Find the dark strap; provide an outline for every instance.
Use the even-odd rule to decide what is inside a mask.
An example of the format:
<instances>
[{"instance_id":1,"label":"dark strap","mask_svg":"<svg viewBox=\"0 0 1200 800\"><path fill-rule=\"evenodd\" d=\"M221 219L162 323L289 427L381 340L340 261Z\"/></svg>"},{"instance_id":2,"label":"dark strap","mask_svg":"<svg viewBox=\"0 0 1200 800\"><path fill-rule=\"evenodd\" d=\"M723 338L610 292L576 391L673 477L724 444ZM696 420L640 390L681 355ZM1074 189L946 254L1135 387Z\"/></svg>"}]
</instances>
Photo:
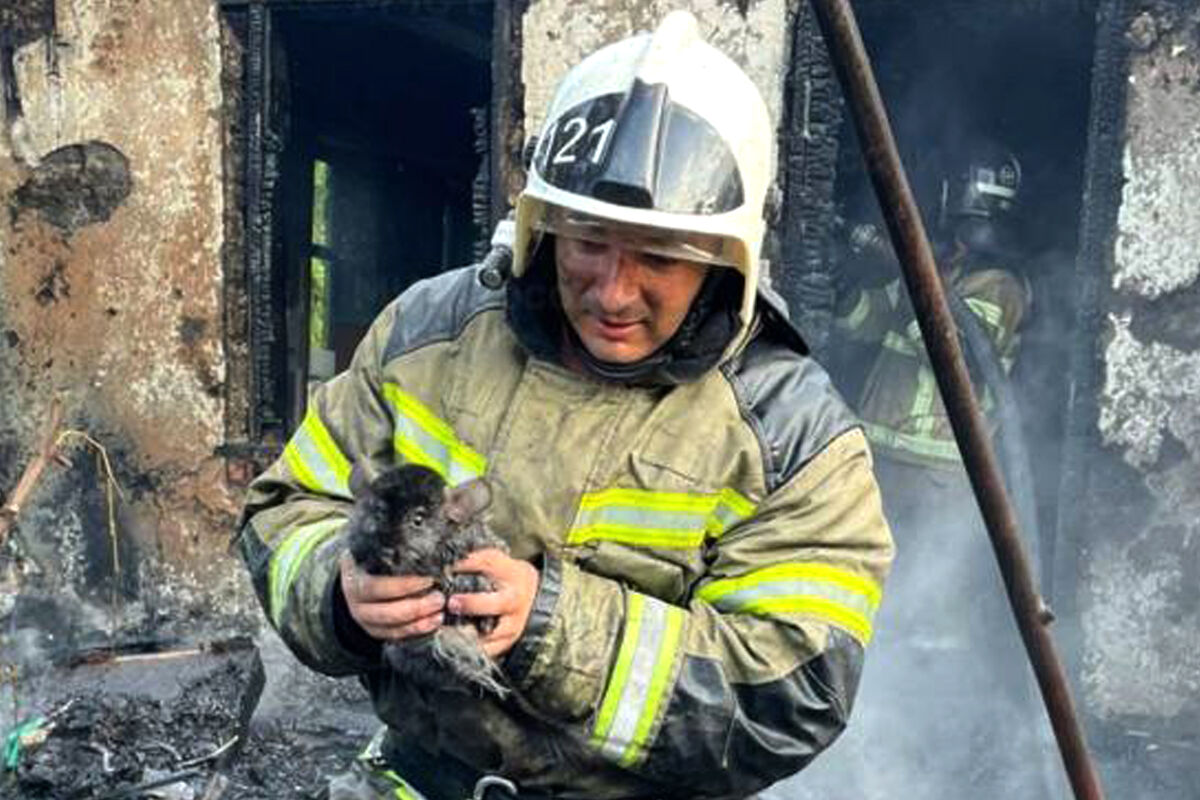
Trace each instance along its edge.
<instances>
[{"instance_id":1,"label":"dark strap","mask_svg":"<svg viewBox=\"0 0 1200 800\"><path fill-rule=\"evenodd\" d=\"M947 286L945 292L949 307L964 344L964 356L973 375L991 390L995 405L995 419L997 426L995 444L1007 490L1014 505L1021 534L1033 563L1035 577L1042 578L1041 540L1036 507L1036 495L1032 473L1032 467L1021 421L1021 411L1011 379L1004 370L1000 357L991 339L984 330L981 322L954 287Z\"/></svg>"}]
</instances>

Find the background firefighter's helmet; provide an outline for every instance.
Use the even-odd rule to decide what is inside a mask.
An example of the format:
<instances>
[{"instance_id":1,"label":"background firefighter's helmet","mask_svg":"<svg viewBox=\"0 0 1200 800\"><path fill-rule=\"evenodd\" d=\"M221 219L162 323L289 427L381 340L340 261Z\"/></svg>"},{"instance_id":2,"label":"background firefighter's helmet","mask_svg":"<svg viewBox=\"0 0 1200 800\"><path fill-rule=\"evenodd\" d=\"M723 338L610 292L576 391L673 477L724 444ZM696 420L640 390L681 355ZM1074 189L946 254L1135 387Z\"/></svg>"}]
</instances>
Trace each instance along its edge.
<instances>
[{"instance_id":1,"label":"background firefighter's helmet","mask_svg":"<svg viewBox=\"0 0 1200 800\"><path fill-rule=\"evenodd\" d=\"M740 308L744 327L751 318L758 279L759 255L764 229L764 202L773 167L772 128L765 103L752 81L733 61L700 38L696 20L688 11L671 12L652 34L640 34L600 49L571 70L559 85L551 103L530 164L526 186L517 201L512 273L519 277L527 267L541 233L565 221L581 225L611 223L634 228L648 241L673 239L686 245L692 259L734 268L743 273L745 289Z\"/></svg>"},{"instance_id":2,"label":"background firefighter's helmet","mask_svg":"<svg viewBox=\"0 0 1200 800\"><path fill-rule=\"evenodd\" d=\"M939 215L939 230L944 239L956 238L972 250L987 255L1000 255L1010 248L1010 227L1013 214L1018 204L1022 181L1021 164L1013 153L992 143L977 143L954 162L941 183Z\"/></svg>"}]
</instances>

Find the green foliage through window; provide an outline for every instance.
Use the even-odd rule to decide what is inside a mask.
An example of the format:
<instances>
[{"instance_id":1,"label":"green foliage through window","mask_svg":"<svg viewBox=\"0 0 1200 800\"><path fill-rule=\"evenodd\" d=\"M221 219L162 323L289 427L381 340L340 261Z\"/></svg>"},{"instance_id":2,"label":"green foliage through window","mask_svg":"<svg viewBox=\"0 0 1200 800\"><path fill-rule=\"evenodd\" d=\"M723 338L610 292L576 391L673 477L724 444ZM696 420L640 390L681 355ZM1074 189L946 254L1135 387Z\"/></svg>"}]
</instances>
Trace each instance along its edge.
<instances>
[{"instance_id":1,"label":"green foliage through window","mask_svg":"<svg viewBox=\"0 0 1200 800\"><path fill-rule=\"evenodd\" d=\"M330 315L331 262L328 257L329 233L329 192L330 170L327 162L316 160L313 166L312 255L309 261L309 276L310 294L308 331L310 351L330 349L329 327Z\"/></svg>"}]
</instances>

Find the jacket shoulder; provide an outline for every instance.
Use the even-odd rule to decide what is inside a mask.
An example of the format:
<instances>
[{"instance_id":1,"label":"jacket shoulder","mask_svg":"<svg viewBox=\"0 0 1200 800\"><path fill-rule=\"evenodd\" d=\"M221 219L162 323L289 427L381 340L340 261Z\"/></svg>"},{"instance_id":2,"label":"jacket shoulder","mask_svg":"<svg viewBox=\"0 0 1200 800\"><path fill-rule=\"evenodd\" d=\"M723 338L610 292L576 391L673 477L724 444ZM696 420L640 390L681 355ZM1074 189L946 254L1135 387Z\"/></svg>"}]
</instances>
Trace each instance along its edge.
<instances>
[{"instance_id":1,"label":"jacket shoulder","mask_svg":"<svg viewBox=\"0 0 1200 800\"><path fill-rule=\"evenodd\" d=\"M787 482L838 436L859 425L859 421L837 391L825 370L812 358L784 342L760 332L746 347L738 358L723 366L722 371L731 386L741 414L758 439L762 453L768 493Z\"/></svg>"},{"instance_id":2,"label":"jacket shoulder","mask_svg":"<svg viewBox=\"0 0 1200 800\"><path fill-rule=\"evenodd\" d=\"M393 302L391 311L392 323L383 356L384 364L399 356L430 344L455 339L473 318L486 311L504 308L506 292L486 288L479 282L475 265L448 271L413 284Z\"/></svg>"}]
</instances>

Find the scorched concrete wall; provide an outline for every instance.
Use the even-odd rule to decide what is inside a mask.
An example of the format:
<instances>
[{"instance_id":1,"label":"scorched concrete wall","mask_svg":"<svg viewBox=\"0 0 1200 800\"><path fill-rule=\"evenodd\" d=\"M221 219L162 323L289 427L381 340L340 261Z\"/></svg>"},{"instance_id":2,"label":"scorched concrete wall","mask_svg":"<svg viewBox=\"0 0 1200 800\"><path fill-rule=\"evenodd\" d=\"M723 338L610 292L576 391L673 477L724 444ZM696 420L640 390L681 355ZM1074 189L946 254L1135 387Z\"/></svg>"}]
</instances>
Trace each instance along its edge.
<instances>
[{"instance_id":1,"label":"scorched concrete wall","mask_svg":"<svg viewBox=\"0 0 1200 800\"><path fill-rule=\"evenodd\" d=\"M1103 732L1100 746L1111 754L1131 757L1113 762L1109 777L1111 796L1190 797L1200 776L1195 757L1200 727L1200 206L1197 193L1200 163L1200 3L1136 3L1125 37L1130 50L1123 165L1124 179L1102 340L1098 343L1101 374L1098 432L1104 451L1091 472L1081 577L1083 701Z\"/></svg>"},{"instance_id":2,"label":"scorched concrete wall","mask_svg":"<svg viewBox=\"0 0 1200 800\"><path fill-rule=\"evenodd\" d=\"M73 620L55 622L82 636L112 628L119 616L127 626L186 619L234 605L246 582L225 551L240 498L226 484L223 461L213 453L224 439L225 414L221 260L223 213L221 58L217 8L212 0L141 2L137 0L33 0L6 7L0 22L17 35L12 85L23 113L7 115L0 146L0 369L0 488L8 493L31 456L54 396L65 404L65 427L85 433L106 450L120 487L111 521L104 480L89 448L67 447L72 464L51 466L18 519L0 591L12 613L14 589L47 599ZM92 613L79 615L79 598Z\"/></svg>"}]
</instances>

